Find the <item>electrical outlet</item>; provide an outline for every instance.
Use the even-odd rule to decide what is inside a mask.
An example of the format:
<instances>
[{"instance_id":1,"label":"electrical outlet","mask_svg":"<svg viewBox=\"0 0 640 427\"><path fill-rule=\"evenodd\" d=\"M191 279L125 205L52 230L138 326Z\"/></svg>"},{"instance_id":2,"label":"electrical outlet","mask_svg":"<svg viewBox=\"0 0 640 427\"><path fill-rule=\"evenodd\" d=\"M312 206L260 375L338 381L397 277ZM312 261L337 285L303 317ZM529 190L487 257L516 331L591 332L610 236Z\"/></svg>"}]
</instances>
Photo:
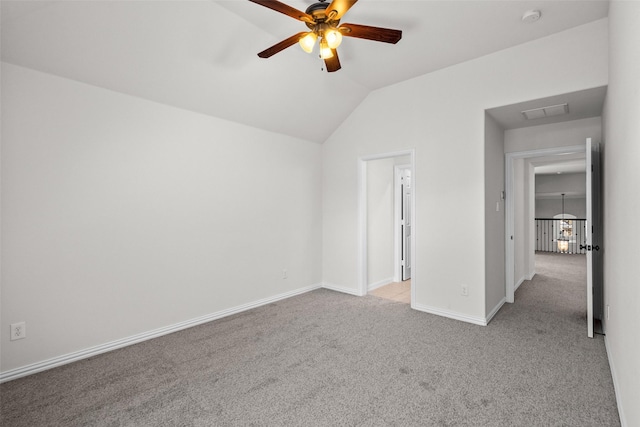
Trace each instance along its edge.
<instances>
[{"instance_id":1,"label":"electrical outlet","mask_svg":"<svg viewBox=\"0 0 640 427\"><path fill-rule=\"evenodd\" d=\"M609 320L610 316L610 307L608 304L606 307L606 320Z\"/></svg>"},{"instance_id":2,"label":"electrical outlet","mask_svg":"<svg viewBox=\"0 0 640 427\"><path fill-rule=\"evenodd\" d=\"M461 285L461 295L464 296L468 296L468 286L466 284L462 284L464 285Z\"/></svg>"},{"instance_id":3,"label":"electrical outlet","mask_svg":"<svg viewBox=\"0 0 640 427\"><path fill-rule=\"evenodd\" d=\"M282 271L282 279L287 279L288 275L287 271L288 270L284 269Z\"/></svg>"},{"instance_id":4,"label":"electrical outlet","mask_svg":"<svg viewBox=\"0 0 640 427\"><path fill-rule=\"evenodd\" d=\"M26 338L26 323L24 322L18 322L20 323L15 323L10 325L10 329L11 333L10 338L11 341Z\"/></svg>"}]
</instances>

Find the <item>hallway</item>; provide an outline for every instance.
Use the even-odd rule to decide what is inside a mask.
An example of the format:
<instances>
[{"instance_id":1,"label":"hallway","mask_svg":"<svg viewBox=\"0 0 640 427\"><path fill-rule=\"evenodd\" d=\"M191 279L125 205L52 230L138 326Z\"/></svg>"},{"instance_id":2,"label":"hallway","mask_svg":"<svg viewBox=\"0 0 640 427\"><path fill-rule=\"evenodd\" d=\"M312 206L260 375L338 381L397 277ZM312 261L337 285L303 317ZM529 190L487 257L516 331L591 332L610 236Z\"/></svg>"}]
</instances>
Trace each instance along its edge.
<instances>
[{"instance_id":1,"label":"hallway","mask_svg":"<svg viewBox=\"0 0 640 427\"><path fill-rule=\"evenodd\" d=\"M411 302L411 279L400 282L394 282L384 286L372 290L369 294L381 298L403 303L410 304Z\"/></svg>"},{"instance_id":2,"label":"hallway","mask_svg":"<svg viewBox=\"0 0 640 427\"><path fill-rule=\"evenodd\" d=\"M558 322L566 322L586 337L586 256L543 252L537 252L535 256L536 274L531 281L525 281L518 289L515 294L515 304L523 313L527 313L543 324Z\"/></svg>"}]
</instances>

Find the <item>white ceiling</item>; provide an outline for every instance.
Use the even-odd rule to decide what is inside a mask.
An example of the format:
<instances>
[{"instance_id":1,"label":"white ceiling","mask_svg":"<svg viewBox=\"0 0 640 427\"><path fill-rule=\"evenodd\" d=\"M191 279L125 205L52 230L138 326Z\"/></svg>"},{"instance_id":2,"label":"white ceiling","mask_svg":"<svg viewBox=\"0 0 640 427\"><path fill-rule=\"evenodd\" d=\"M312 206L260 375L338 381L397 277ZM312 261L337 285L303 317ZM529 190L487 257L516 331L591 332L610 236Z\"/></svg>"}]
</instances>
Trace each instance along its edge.
<instances>
[{"instance_id":1,"label":"white ceiling","mask_svg":"<svg viewBox=\"0 0 640 427\"><path fill-rule=\"evenodd\" d=\"M579 160L572 160L552 162L543 164L535 167L535 174L538 175L563 174L580 173L585 173L586 169L586 161L584 157Z\"/></svg>"},{"instance_id":2,"label":"white ceiling","mask_svg":"<svg viewBox=\"0 0 640 427\"><path fill-rule=\"evenodd\" d=\"M2 60L120 92L316 142L325 141L367 95L373 90L605 17L608 12L608 1L554 0L517 1L508 0L436 1L423 0L389 1L377 0L359 1L341 21L403 30L403 39L396 46L346 37L338 51L343 69L331 74L320 71L321 61L294 45L269 59L259 59L256 54L279 41L305 29L305 24L246 0L143 1L17 1L3 0L1 4ZM521 14L530 9L542 10L542 18L534 24L521 23ZM284 2L303 11L313 1L291 0Z\"/></svg>"},{"instance_id":3,"label":"white ceiling","mask_svg":"<svg viewBox=\"0 0 640 427\"><path fill-rule=\"evenodd\" d=\"M571 174L579 173L584 174L586 173L586 157L585 153L573 153L571 154L540 157L531 160L531 164L534 166L535 175L548 175Z\"/></svg>"}]
</instances>

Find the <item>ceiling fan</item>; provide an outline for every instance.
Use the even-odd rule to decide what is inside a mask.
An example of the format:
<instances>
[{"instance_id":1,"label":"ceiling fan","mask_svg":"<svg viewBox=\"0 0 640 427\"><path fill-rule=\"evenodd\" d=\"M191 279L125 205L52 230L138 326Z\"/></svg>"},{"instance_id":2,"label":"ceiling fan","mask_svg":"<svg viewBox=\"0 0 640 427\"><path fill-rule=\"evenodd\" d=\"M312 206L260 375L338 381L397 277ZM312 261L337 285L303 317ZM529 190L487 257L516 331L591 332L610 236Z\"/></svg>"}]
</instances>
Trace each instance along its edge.
<instances>
[{"instance_id":1,"label":"ceiling fan","mask_svg":"<svg viewBox=\"0 0 640 427\"><path fill-rule=\"evenodd\" d=\"M340 45L343 36L359 38L388 43L395 44L402 38L402 31L356 24L340 24L340 20L347 11L355 4L358 0L333 0L329 4L322 0L311 5L303 12L276 0L248 0L250 1L289 16L306 24L310 31L300 32L272 46L257 55L262 58L268 58L297 43L308 53L312 52L317 40L319 40L320 56L324 61L328 72L334 72L339 70L341 66L336 49Z\"/></svg>"}]
</instances>

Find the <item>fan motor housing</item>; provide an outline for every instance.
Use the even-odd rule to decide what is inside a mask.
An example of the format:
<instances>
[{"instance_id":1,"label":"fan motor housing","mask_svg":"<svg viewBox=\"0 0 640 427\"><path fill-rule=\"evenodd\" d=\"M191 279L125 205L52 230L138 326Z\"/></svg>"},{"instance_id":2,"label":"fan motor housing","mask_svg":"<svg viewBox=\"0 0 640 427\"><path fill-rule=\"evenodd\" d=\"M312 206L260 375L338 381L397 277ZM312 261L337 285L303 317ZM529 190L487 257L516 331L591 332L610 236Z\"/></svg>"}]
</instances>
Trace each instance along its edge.
<instances>
[{"instance_id":1,"label":"fan motor housing","mask_svg":"<svg viewBox=\"0 0 640 427\"><path fill-rule=\"evenodd\" d=\"M330 22L334 26L338 24L340 20L334 20L328 21L326 11L329 5L323 2L319 2L311 5L307 8L305 12L310 15L314 18L315 23L306 22L306 24L309 28L313 30L317 24L326 23Z\"/></svg>"},{"instance_id":2,"label":"fan motor housing","mask_svg":"<svg viewBox=\"0 0 640 427\"><path fill-rule=\"evenodd\" d=\"M328 6L329 5L323 2L319 2L311 5L306 9L306 13L315 17L315 16L314 12L321 11L322 11L322 15L327 8Z\"/></svg>"}]
</instances>

